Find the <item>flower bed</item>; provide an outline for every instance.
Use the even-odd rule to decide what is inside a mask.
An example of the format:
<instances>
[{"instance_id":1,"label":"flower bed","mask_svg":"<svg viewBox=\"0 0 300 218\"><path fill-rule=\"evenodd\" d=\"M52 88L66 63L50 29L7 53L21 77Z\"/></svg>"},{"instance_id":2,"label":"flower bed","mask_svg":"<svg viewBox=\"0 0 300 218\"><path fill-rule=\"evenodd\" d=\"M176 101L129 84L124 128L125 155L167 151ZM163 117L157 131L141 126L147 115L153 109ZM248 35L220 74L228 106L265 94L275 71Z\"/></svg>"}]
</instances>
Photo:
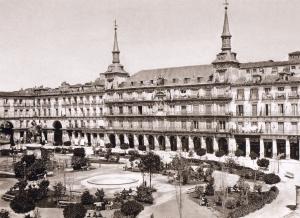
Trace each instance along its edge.
<instances>
[{"instance_id":1,"label":"flower bed","mask_svg":"<svg viewBox=\"0 0 300 218\"><path fill-rule=\"evenodd\" d=\"M249 196L249 200L248 204L240 206L236 208L228 214L227 218L234 218L243 217L262 208L267 204L270 204L277 196L279 192L278 188L275 186L273 186L268 192L264 192L260 194L255 193L251 193Z\"/></svg>"}]
</instances>

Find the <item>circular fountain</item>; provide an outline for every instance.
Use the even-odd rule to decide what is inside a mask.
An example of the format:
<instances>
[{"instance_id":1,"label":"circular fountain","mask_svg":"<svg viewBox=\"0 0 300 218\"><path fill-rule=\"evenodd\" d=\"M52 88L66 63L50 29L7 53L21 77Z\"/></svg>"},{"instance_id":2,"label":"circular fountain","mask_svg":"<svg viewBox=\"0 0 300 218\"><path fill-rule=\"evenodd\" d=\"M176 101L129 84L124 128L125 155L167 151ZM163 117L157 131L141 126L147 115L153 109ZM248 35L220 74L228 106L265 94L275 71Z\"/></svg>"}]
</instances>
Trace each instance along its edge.
<instances>
[{"instance_id":1,"label":"circular fountain","mask_svg":"<svg viewBox=\"0 0 300 218\"><path fill-rule=\"evenodd\" d=\"M102 175L93 177L87 180L87 183L95 185L108 186L115 186L126 185L136 183L140 180L138 179L129 177L128 175L117 174L113 175Z\"/></svg>"}]
</instances>

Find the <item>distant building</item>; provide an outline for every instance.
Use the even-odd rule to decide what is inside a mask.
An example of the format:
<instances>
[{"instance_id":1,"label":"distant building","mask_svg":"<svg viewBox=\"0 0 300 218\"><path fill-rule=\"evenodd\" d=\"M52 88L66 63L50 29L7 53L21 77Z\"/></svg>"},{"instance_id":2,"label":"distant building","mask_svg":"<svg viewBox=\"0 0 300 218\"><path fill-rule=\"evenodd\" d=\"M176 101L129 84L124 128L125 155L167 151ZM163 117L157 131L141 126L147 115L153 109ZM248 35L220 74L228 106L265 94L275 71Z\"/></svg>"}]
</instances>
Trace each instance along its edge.
<instances>
[{"instance_id":1,"label":"distant building","mask_svg":"<svg viewBox=\"0 0 300 218\"><path fill-rule=\"evenodd\" d=\"M108 143L118 146L126 142L131 148L173 151L180 149L184 151L195 150L205 148L209 154L222 149L226 154L233 153L238 149L242 150L247 157L252 151L263 157L275 158L279 154L283 154L283 158L299 160L300 115L299 110L300 97L299 93L300 77L300 51L288 54L288 61L268 61L240 63L231 48L231 37L226 5L223 31L221 36L222 42L221 52L217 54L216 58L211 64L148 70L142 70L130 76L120 63L116 26L115 30L112 65L93 82L84 84L70 85L64 82L60 87L53 89L41 87L12 92L0 92L0 112L2 122L11 122L14 127L16 139L26 138L26 130L31 126L33 121L42 126L43 135L46 140L55 144L61 144L65 141L70 141L74 144L90 146L103 146Z\"/></svg>"}]
</instances>

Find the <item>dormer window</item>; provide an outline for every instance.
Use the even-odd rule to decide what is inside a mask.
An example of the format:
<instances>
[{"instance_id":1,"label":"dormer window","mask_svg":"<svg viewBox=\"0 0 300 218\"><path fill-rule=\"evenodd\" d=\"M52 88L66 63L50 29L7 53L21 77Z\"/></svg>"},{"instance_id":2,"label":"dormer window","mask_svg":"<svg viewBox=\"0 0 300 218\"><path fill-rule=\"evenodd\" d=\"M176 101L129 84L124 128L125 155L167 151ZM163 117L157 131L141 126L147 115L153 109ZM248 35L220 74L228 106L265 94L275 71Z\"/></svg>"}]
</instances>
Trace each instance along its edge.
<instances>
[{"instance_id":1,"label":"dormer window","mask_svg":"<svg viewBox=\"0 0 300 218\"><path fill-rule=\"evenodd\" d=\"M200 83L202 82L203 78L204 77L197 77L197 82Z\"/></svg>"},{"instance_id":2,"label":"dormer window","mask_svg":"<svg viewBox=\"0 0 300 218\"><path fill-rule=\"evenodd\" d=\"M184 83L186 83L184 84L189 83L190 79L191 78L184 78Z\"/></svg>"},{"instance_id":3,"label":"dormer window","mask_svg":"<svg viewBox=\"0 0 300 218\"><path fill-rule=\"evenodd\" d=\"M143 81L140 81L140 84L143 85Z\"/></svg>"},{"instance_id":4,"label":"dormer window","mask_svg":"<svg viewBox=\"0 0 300 218\"><path fill-rule=\"evenodd\" d=\"M178 80L175 78L173 78L172 81L172 83L177 83Z\"/></svg>"},{"instance_id":5,"label":"dormer window","mask_svg":"<svg viewBox=\"0 0 300 218\"><path fill-rule=\"evenodd\" d=\"M134 84L134 82L131 82L131 86L135 85Z\"/></svg>"},{"instance_id":6,"label":"dormer window","mask_svg":"<svg viewBox=\"0 0 300 218\"><path fill-rule=\"evenodd\" d=\"M250 69L247 69L246 72L247 73L249 74L250 73Z\"/></svg>"},{"instance_id":7,"label":"dormer window","mask_svg":"<svg viewBox=\"0 0 300 218\"><path fill-rule=\"evenodd\" d=\"M155 82L152 80L150 80L150 84L153 84Z\"/></svg>"},{"instance_id":8,"label":"dormer window","mask_svg":"<svg viewBox=\"0 0 300 218\"><path fill-rule=\"evenodd\" d=\"M284 87L278 87L278 91L284 91Z\"/></svg>"}]
</instances>

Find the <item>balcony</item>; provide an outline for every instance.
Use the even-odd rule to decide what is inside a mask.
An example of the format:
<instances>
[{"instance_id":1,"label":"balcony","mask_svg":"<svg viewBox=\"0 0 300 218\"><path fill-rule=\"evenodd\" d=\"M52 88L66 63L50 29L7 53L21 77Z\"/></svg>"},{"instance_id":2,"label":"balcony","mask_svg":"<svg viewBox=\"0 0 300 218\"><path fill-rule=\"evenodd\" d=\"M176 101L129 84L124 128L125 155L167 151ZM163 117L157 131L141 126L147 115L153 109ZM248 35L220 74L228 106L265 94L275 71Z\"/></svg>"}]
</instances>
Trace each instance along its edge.
<instances>
[{"instance_id":1,"label":"balcony","mask_svg":"<svg viewBox=\"0 0 300 218\"><path fill-rule=\"evenodd\" d=\"M295 91L291 91L293 92L289 92L288 97L290 99L299 99L299 94Z\"/></svg>"},{"instance_id":2,"label":"balcony","mask_svg":"<svg viewBox=\"0 0 300 218\"><path fill-rule=\"evenodd\" d=\"M257 95L255 94L256 95L253 94L251 95L250 96L250 100L259 100L259 97L257 93Z\"/></svg>"},{"instance_id":3,"label":"balcony","mask_svg":"<svg viewBox=\"0 0 300 218\"><path fill-rule=\"evenodd\" d=\"M272 95L269 93L263 93L262 98L264 100L273 100L274 99Z\"/></svg>"},{"instance_id":4,"label":"balcony","mask_svg":"<svg viewBox=\"0 0 300 218\"><path fill-rule=\"evenodd\" d=\"M286 94L284 93L276 93L275 98L279 100L281 99L285 100L286 98Z\"/></svg>"}]
</instances>

